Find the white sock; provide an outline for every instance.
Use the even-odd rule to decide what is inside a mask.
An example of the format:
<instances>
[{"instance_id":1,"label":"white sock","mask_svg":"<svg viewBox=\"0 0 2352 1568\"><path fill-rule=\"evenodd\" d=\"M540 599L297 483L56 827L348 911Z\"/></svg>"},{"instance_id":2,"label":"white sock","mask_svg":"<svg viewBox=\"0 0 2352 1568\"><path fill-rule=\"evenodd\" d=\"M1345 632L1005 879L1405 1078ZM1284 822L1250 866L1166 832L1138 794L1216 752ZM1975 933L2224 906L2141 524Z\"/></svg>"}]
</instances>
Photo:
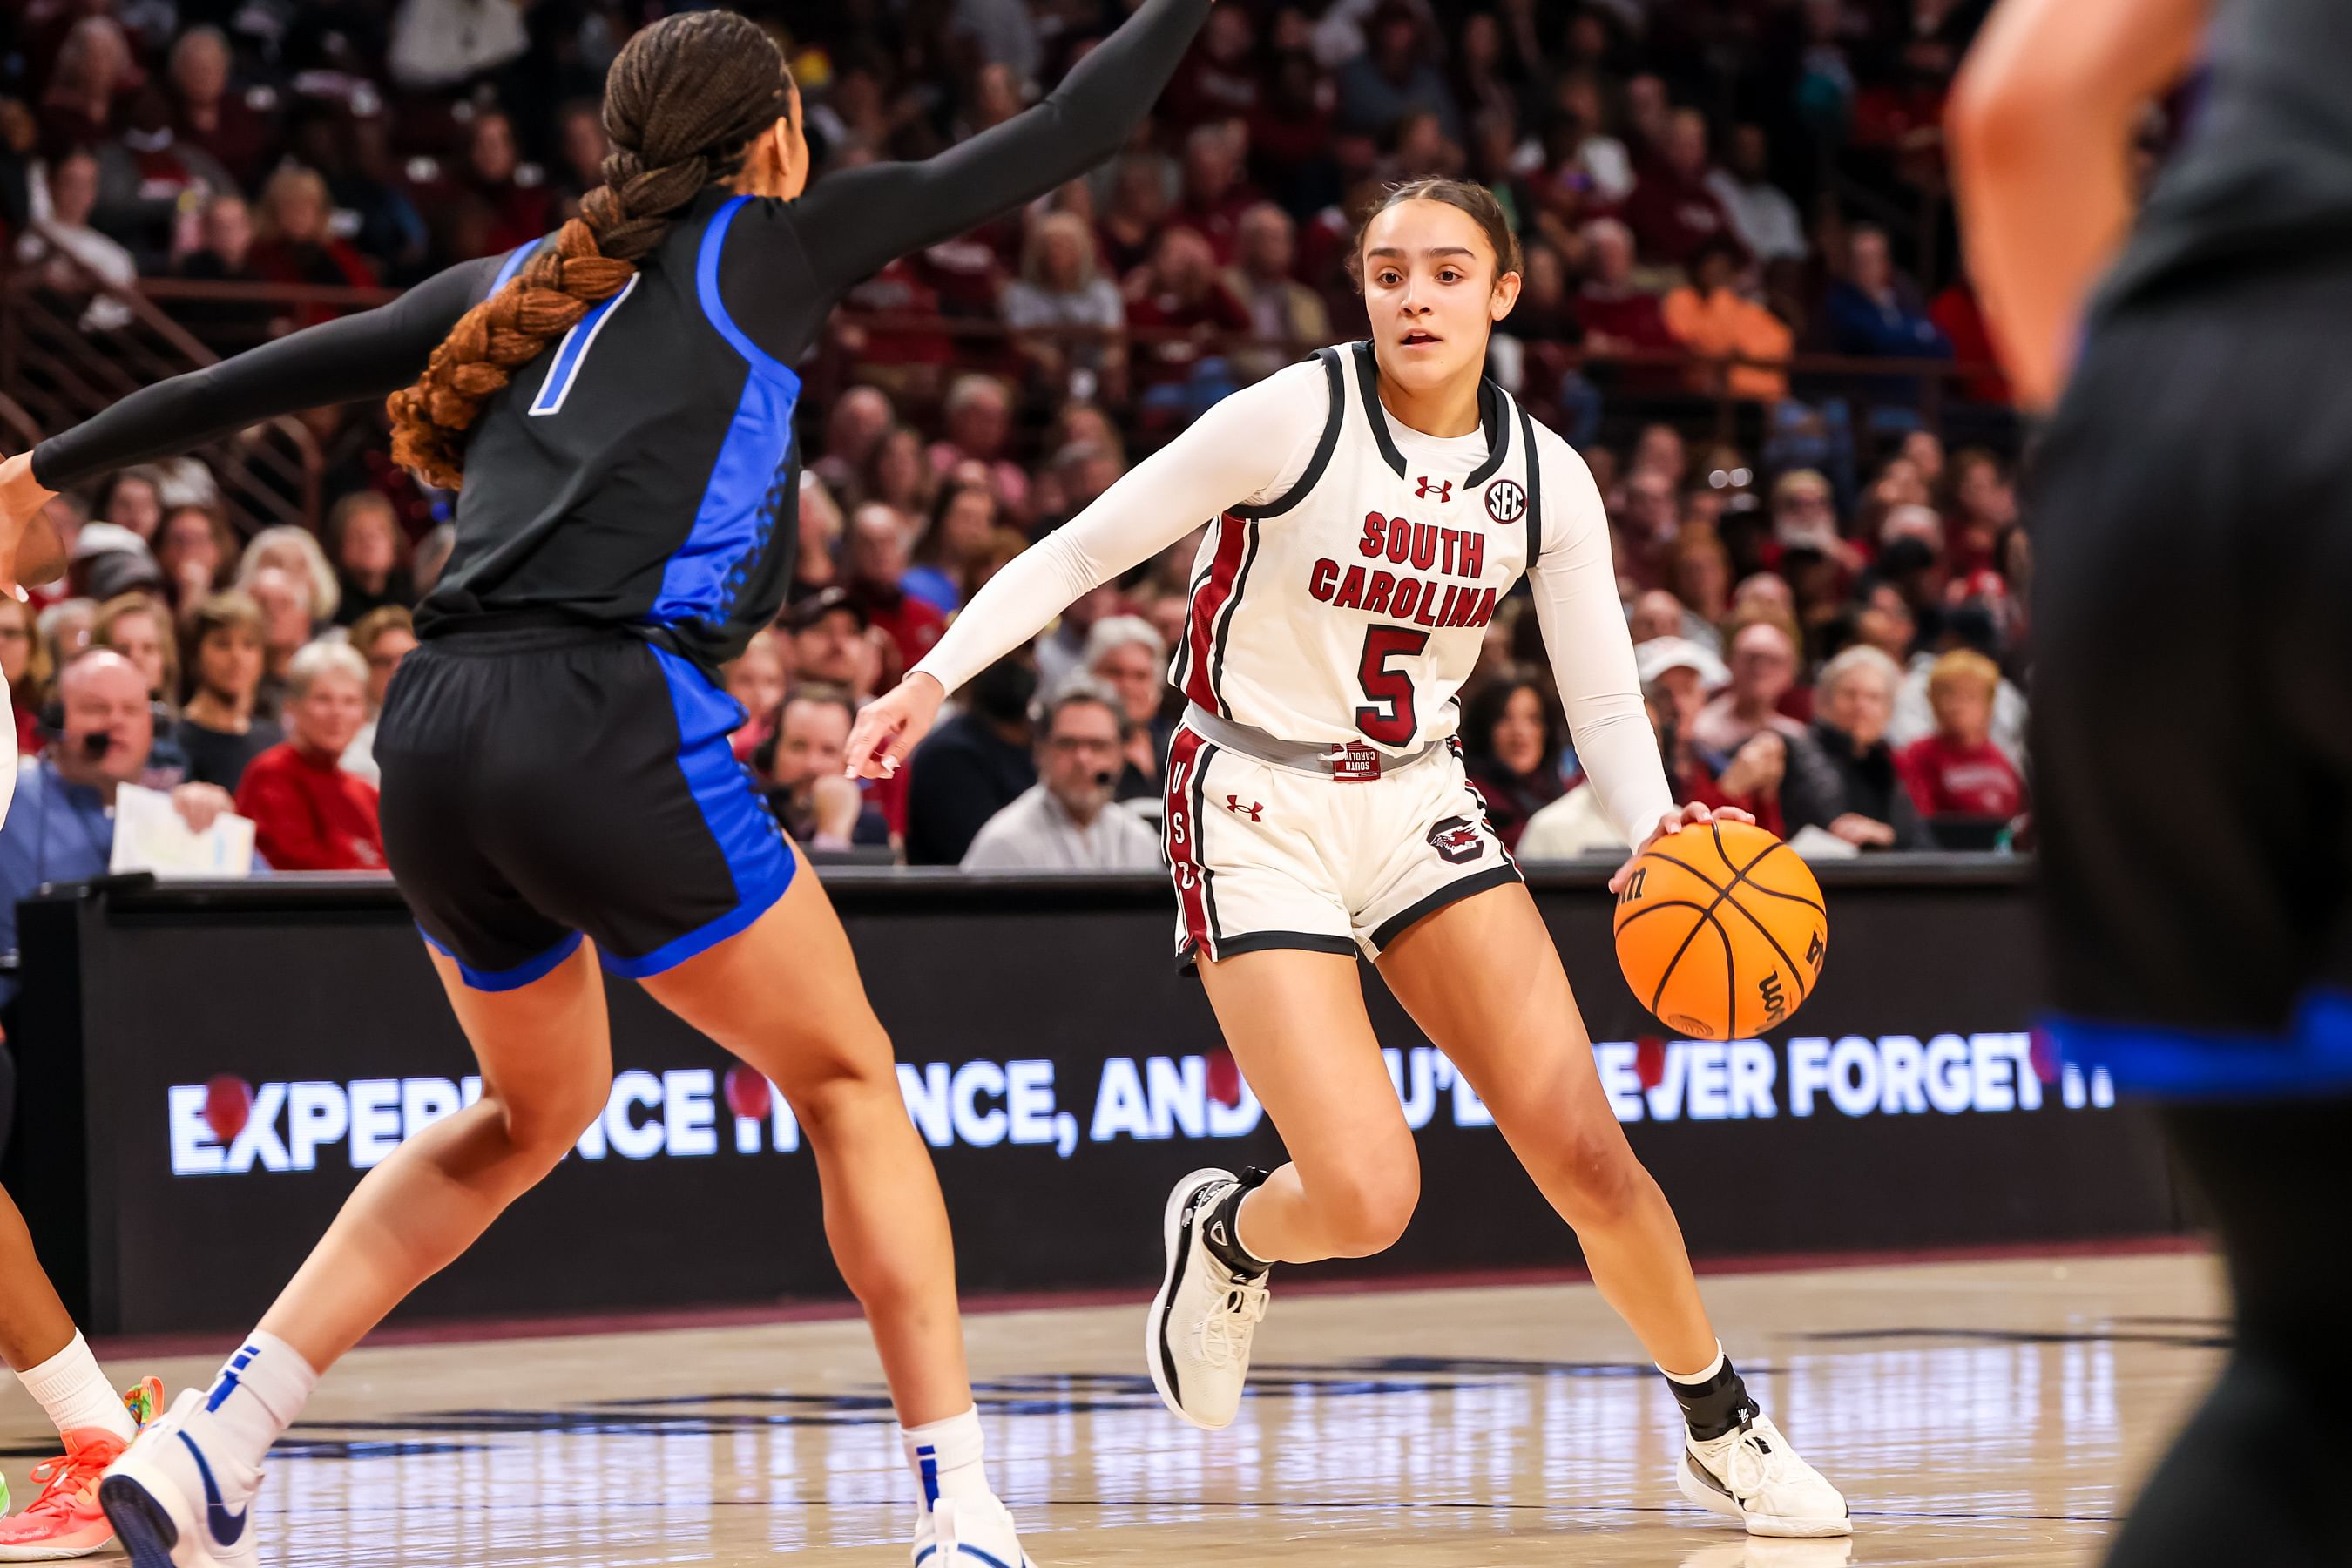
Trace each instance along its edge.
<instances>
[{"instance_id":1,"label":"white sock","mask_svg":"<svg viewBox=\"0 0 2352 1568\"><path fill-rule=\"evenodd\" d=\"M957 1499L992 1495L983 1469L983 1432L975 1407L953 1417L911 1428L901 1428L901 1442L908 1461L917 1476L926 1511L940 1498Z\"/></svg>"},{"instance_id":2,"label":"white sock","mask_svg":"<svg viewBox=\"0 0 2352 1568\"><path fill-rule=\"evenodd\" d=\"M1727 1360L1726 1353L1718 1341L1716 1356L1703 1370L1687 1373L1672 1373L1659 1363L1659 1371L1672 1382L1692 1385L1700 1385L1710 1382L1721 1373Z\"/></svg>"},{"instance_id":3,"label":"white sock","mask_svg":"<svg viewBox=\"0 0 2352 1568\"><path fill-rule=\"evenodd\" d=\"M65 1348L38 1365L18 1373L19 1380L61 1433L95 1428L111 1433L128 1443L137 1431L120 1393L109 1383L82 1335L78 1331Z\"/></svg>"},{"instance_id":4,"label":"white sock","mask_svg":"<svg viewBox=\"0 0 2352 1568\"><path fill-rule=\"evenodd\" d=\"M272 1444L298 1418L320 1375L296 1350L272 1334L257 1331L224 1366L211 1390L205 1406L214 1425L211 1444L217 1444L222 1456L257 1471Z\"/></svg>"}]
</instances>

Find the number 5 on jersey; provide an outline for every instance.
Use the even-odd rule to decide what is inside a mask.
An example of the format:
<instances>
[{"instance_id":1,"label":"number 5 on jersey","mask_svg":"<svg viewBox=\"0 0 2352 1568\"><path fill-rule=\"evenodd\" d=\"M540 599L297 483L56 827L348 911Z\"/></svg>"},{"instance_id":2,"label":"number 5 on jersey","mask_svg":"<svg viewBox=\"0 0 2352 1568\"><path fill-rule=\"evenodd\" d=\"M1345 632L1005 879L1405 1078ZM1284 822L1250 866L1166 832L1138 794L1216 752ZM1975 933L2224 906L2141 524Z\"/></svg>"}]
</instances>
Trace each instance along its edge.
<instances>
[{"instance_id":1,"label":"number 5 on jersey","mask_svg":"<svg viewBox=\"0 0 2352 1568\"><path fill-rule=\"evenodd\" d=\"M1376 625L1368 627L1358 672L1360 684L1370 702L1356 709L1354 716L1360 733L1370 740L1391 746L1407 746L1418 731L1412 684L1409 672L1391 668L1389 661L1400 656L1410 658L1423 652L1431 638L1426 630Z\"/></svg>"}]
</instances>

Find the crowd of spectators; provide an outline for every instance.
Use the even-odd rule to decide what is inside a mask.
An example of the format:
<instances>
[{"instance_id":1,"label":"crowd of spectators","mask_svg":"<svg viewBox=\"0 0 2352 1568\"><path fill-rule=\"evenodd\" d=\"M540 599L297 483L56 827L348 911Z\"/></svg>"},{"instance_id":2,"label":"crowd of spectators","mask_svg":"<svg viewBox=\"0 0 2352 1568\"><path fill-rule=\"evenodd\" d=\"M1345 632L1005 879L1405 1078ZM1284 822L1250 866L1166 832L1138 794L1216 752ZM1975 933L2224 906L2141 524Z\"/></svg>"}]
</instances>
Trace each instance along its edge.
<instances>
[{"instance_id":1,"label":"crowd of spectators","mask_svg":"<svg viewBox=\"0 0 2352 1568\"><path fill-rule=\"evenodd\" d=\"M1222 0L1155 114L1118 160L995 225L887 265L852 295L806 376L796 579L785 611L724 674L749 715L736 749L793 834L824 855L982 868L1157 865L1161 756L1181 704L1161 673L1183 626L1192 540L1074 604L1055 627L974 681L898 778L862 789L841 775L855 710L899 677L992 573L1104 491L1142 451L1226 393L1364 321L1344 267L1357 210L1384 181L1448 173L1491 184L1526 243L1526 285L1489 371L1584 452L1605 500L1642 679L1678 796L1738 805L1821 853L2006 843L2031 825L2022 755L2028 550L2013 494L2013 433L1967 281L1932 241L1944 199L1938 106L1981 0ZM547 232L599 177L601 73L629 29L662 7L583 0L32 0L0 17L0 220L16 282L68 300L97 352L134 316L138 289L223 353L357 305L286 287L391 288ZM169 788L192 824L236 808L274 870L377 868L371 720L449 548L448 499L392 468L374 409L315 415L330 503L318 525L245 531L229 477L193 458L134 470L54 504L74 565L54 598L0 602L0 668L15 691L26 782L0 842L0 908L36 884L103 868L116 784ZM778 32L802 84L817 168L927 153L1021 111L1119 16L1110 0L944 0L832 7L738 0ZM1464 706L1463 740L1497 828L1528 857L1601 850L1615 838L1581 783L1531 616L1516 601L1496 616ZM1932 395L1916 365L1960 357Z\"/></svg>"}]
</instances>

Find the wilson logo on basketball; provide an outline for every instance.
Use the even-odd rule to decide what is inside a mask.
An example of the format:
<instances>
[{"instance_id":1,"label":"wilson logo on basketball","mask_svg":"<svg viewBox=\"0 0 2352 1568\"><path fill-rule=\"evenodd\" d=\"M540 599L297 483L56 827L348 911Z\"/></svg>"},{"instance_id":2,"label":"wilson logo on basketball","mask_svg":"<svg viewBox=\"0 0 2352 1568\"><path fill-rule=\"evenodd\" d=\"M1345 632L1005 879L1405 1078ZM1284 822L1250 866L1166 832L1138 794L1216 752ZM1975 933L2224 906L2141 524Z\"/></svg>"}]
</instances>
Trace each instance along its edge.
<instances>
[{"instance_id":1,"label":"wilson logo on basketball","mask_svg":"<svg viewBox=\"0 0 2352 1568\"><path fill-rule=\"evenodd\" d=\"M1527 492L1517 480L1504 479L1492 481L1485 490L1485 507L1490 518L1498 524L1509 524L1519 521L1527 507Z\"/></svg>"}]
</instances>

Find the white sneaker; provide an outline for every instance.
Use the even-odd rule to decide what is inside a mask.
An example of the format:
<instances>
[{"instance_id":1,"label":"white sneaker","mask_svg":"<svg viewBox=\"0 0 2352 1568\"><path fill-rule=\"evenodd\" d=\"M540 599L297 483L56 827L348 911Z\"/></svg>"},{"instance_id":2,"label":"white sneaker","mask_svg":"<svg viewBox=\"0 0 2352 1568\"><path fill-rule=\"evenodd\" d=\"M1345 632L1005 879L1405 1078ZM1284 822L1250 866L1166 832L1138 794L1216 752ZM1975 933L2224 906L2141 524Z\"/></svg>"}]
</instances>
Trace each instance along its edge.
<instances>
[{"instance_id":1,"label":"white sneaker","mask_svg":"<svg viewBox=\"0 0 2352 1568\"><path fill-rule=\"evenodd\" d=\"M1704 1441L1686 1436L1686 1450L1676 1477L1685 1498L1712 1511L1742 1521L1750 1534L1771 1537L1822 1537L1848 1535L1852 1528L1846 1500L1820 1473L1800 1458L1769 1417L1759 1412L1740 1426L1718 1438Z\"/></svg>"},{"instance_id":2,"label":"white sneaker","mask_svg":"<svg viewBox=\"0 0 2352 1568\"><path fill-rule=\"evenodd\" d=\"M251 1504L261 1479L258 1468L244 1472L203 1447L205 1392L185 1391L167 1415L146 1425L136 1440L105 1472L99 1488L100 1500L134 1568L258 1568Z\"/></svg>"},{"instance_id":3,"label":"white sneaker","mask_svg":"<svg viewBox=\"0 0 2352 1568\"><path fill-rule=\"evenodd\" d=\"M912 1552L913 1568L1035 1568L1024 1552L1009 1510L993 1495L976 1499L940 1499L935 1505L919 1509Z\"/></svg>"},{"instance_id":4,"label":"white sneaker","mask_svg":"<svg viewBox=\"0 0 2352 1568\"><path fill-rule=\"evenodd\" d=\"M1210 1250L1202 1229L1211 1212L1239 1183L1230 1172L1210 1168L1189 1174L1176 1185L1164 1212L1165 1277L1147 1319L1146 1356L1154 1385L1170 1411L1203 1430L1220 1430L1234 1421L1246 1378L1254 1332L1269 1307L1265 1273L1248 1277L1230 1271Z\"/></svg>"}]
</instances>

